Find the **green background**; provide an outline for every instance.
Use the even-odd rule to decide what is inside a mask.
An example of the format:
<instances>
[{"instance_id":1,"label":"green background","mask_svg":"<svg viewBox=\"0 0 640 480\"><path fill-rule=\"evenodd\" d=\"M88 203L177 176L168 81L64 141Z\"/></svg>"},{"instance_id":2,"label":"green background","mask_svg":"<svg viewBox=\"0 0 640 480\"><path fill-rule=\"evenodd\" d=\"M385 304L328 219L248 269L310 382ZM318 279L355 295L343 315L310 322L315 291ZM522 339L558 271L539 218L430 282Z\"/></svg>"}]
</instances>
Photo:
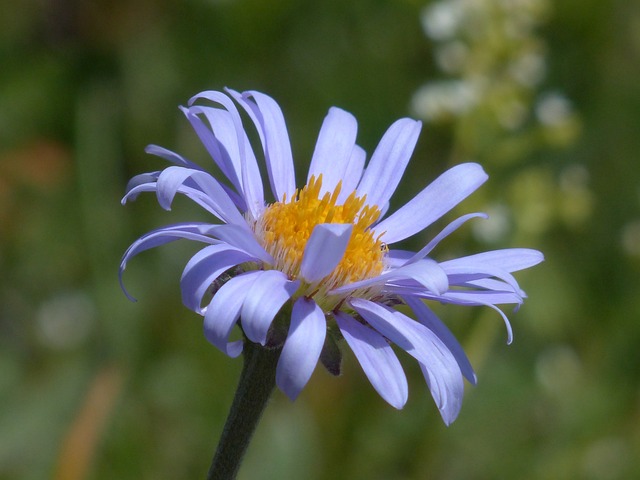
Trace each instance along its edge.
<instances>
[{"instance_id":1,"label":"green background","mask_svg":"<svg viewBox=\"0 0 640 480\"><path fill-rule=\"evenodd\" d=\"M530 247L544 251L547 262L517 276L530 298L512 320L516 340L508 347L500 318L492 310L449 306L437 310L465 346L479 376L477 387L467 389L461 415L451 427L444 427L415 362L400 355L410 380L410 399L402 412L387 406L372 389L350 352L345 352L344 375L335 379L319 367L295 404L276 391L241 470L241 479L303 478L308 479L627 479L640 477L640 161L640 3L611 0L483 0L456 33L435 33L424 27L440 6L450 13L470 2L447 0L436 5L412 0L298 1L220 0L162 1L0 0L0 479L203 479L232 397L242 360L227 358L204 340L201 319L180 304L179 276L195 245L175 244L143 254L130 264L124 279L138 303L129 303L118 286L117 269L123 250L142 233L167 223L207 218L187 201L178 200L172 212L162 211L151 194L124 208L119 204L127 181L134 174L163 168L162 161L144 154L144 146L155 142L208 166L206 153L177 107L198 91L228 87L265 91L279 102L287 120L301 183L323 118L332 104L352 112L359 120L359 143L370 153L389 124L401 116L423 117L425 123L416 152L391 205L396 209L449 166L467 160L481 161L491 180L453 213L489 210L492 220L468 225L438 247L435 259L506 247ZM418 106L415 93L450 81L478 82L485 86L470 106L435 116ZM421 248L436 228L408 240L404 247Z\"/></svg>"}]
</instances>

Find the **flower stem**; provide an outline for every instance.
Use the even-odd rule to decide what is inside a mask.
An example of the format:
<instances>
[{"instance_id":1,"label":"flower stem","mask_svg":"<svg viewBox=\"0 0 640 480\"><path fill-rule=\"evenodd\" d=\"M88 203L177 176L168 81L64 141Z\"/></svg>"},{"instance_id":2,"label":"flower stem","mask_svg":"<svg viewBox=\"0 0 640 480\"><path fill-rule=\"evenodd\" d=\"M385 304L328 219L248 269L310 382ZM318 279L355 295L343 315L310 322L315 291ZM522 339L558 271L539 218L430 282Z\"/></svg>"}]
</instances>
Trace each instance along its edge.
<instances>
[{"instance_id":1,"label":"flower stem","mask_svg":"<svg viewBox=\"0 0 640 480\"><path fill-rule=\"evenodd\" d=\"M235 479L244 455L264 409L275 386L275 374L281 348L269 349L245 339L243 355L244 363L239 382L216 452L207 476L207 480L231 480Z\"/></svg>"}]
</instances>

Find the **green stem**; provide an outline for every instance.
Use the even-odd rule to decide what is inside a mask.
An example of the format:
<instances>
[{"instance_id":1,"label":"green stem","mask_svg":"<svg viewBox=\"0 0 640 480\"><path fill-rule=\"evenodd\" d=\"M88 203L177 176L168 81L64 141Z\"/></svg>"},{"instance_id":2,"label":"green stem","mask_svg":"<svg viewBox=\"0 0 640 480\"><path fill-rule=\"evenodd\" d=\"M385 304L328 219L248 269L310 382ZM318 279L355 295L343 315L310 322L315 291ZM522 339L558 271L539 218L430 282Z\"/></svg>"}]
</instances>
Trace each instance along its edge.
<instances>
[{"instance_id":1,"label":"green stem","mask_svg":"<svg viewBox=\"0 0 640 480\"><path fill-rule=\"evenodd\" d=\"M275 374L281 348L269 349L245 339L243 353L244 363L237 390L214 457L207 476L207 480L231 480L235 479L242 460L264 409L275 386Z\"/></svg>"}]
</instances>

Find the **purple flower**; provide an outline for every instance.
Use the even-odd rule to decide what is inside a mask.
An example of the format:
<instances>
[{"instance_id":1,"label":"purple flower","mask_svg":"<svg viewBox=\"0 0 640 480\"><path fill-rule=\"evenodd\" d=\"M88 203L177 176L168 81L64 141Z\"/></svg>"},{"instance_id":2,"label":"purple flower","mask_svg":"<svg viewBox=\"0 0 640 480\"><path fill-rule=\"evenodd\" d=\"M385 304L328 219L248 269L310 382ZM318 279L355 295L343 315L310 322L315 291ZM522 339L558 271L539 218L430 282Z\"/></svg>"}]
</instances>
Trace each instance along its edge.
<instances>
[{"instance_id":1,"label":"purple flower","mask_svg":"<svg viewBox=\"0 0 640 480\"><path fill-rule=\"evenodd\" d=\"M418 252L391 249L392 245L425 229L477 189L488 177L480 166L471 162L450 168L400 209L386 216L389 200L399 183L417 141L422 123L405 117L390 125L365 168L365 152L356 142L357 122L349 112L331 107L321 127L304 187L296 190L291 147L283 115L275 100L260 92L204 91L191 99L188 108L181 108L226 180L222 182L182 156L153 144L145 150L174 164L166 169L136 176L129 183L123 203L148 190L156 193L160 205L168 211L177 192L186 196L215 217L217 223L181 223L154 230L135 241L124 254L119 275L133 255L182 238L205 244L188 262L181 277L182 300L188 308L203 316L206 339L232 358L241 354L243 341L228 341L231 332L238 324L249 341L269 346L283 346L276 372L276 385L294 400L310 378L319 359L333 374L339 372L339 353L335 341L344 337L376 391L394 408L403 408L408 396L407 381L392 344L416 358L445 424L450 424L459 414L463 393L463 376L474 385L477 378L460 344L424 301L493 308L504 318L510 342L512 335L508 320L497 304L521 304L525 295L511 273L542 262L542 253L527 248L492 251L436 263L429 255L438 243L470 219L487 216L482 213L467 214L453 221ZM242 107L257 129L273 199L266 201L257 156L249 140L236 104ZM413 318L395 308L405 304L413 313Z\"/></svg>"}]
</instances>

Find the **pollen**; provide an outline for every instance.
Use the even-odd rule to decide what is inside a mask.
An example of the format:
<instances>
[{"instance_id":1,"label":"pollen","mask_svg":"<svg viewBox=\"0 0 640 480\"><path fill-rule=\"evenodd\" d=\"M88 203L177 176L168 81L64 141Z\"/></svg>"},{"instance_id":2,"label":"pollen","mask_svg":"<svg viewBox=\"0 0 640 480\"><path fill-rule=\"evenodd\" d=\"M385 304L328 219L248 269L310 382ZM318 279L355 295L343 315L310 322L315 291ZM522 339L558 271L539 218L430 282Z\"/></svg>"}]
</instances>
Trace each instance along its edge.
<instances>
[{"instance_id":1,"label":"pollen","mask_svg":"<svg viewBox=\"0 0 640 480\"><path fill-rule=\"evenodd\" d=\"M324 295L333 288L377 276L383 271L386 246L369 228L380 216L380 211L377 206L366 205L366 195L359 198L354 190L343 203L338 206L337 201L342 186L340 181L332 193L327 192L321 198L322 174L318 177L312 176L306 186L296 191L292 198L269 205L254 226L256 235L264 248L275 260L273 267L284 272L292 279L298 278L305 247L315 226L326 223L349 224L353 226L351 235L343 257L331 274L312 286L312 293Z\"/></svg>"}]
</instances>

